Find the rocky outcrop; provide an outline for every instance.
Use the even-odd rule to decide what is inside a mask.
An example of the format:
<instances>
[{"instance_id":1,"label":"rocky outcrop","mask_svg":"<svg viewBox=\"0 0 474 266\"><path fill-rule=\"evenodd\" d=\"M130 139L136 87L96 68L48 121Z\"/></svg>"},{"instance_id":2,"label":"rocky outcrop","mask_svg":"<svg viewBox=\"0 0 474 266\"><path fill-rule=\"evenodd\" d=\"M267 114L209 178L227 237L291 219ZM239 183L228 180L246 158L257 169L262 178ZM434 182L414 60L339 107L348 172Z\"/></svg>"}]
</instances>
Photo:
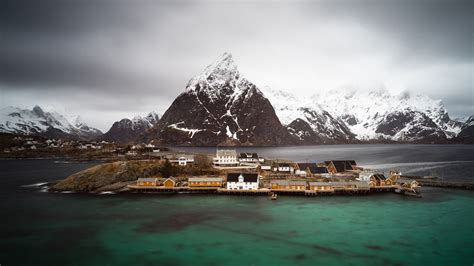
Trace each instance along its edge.
<instances>
[{"instance_id":1,"label":"rocky outcrop","mask_svg":"<svg viewBox=\"0 0 474 266\"><path fill-rule=\"evenodd\" d=\"M76 173L57 183L50 188L51 191L65 191L86 192L115 191L125 190L127 185L135 182L140 177L147 177L155 175L159 173L161 165L155 161L120 161L117 162L101 164Z\"/></svg>"}]
</instances>

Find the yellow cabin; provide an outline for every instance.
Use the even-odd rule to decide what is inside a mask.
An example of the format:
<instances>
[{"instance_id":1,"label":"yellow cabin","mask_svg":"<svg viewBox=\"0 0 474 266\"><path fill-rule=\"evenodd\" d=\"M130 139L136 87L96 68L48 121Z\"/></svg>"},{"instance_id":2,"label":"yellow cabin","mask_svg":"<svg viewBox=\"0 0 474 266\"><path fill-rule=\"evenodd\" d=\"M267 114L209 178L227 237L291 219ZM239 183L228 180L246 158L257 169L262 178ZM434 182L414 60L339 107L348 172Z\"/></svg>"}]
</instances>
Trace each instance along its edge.
<instances>
[{"instance_id":1,"label":"yellow cabin","mask_svg":"<svg viewBox=\"0 0 474 266\"><path fill-rule=\"evenodd\" d=\"M138 178L137 181L137 186L157 186L158 180L157 182L157 178Z\"/></svg>"},{"instance_id":2,"label":"yellow cabin","mask_svg":"<svg viewBox=\"0 0 474 266\"><path fill-rule=\"evenodd\" d=\"M191 187L222 187L223 181L223 179L219 177L192 177L188 179L188 186Z\"/></svg>"},{"instance_id":3,"label":"yellow cabin","mask_svg":"<svg viewBox=\"0 0 474 266\"><path fill-rule=\"evenodd\" d=\"M286 180L271 180L271 189L278 190L306 190L306 181Z\"/></svg>"},{"instance_id":4,"label":"yellow cabin","mask_svg":"<svg viewBox=\"0 0 474 266\"><path fill-rule=\"evenodd\" d=\"M175 187L177 182L177 181L175 177L170 177L163 182L164 187Z\"/></svg>"}]
</instances>

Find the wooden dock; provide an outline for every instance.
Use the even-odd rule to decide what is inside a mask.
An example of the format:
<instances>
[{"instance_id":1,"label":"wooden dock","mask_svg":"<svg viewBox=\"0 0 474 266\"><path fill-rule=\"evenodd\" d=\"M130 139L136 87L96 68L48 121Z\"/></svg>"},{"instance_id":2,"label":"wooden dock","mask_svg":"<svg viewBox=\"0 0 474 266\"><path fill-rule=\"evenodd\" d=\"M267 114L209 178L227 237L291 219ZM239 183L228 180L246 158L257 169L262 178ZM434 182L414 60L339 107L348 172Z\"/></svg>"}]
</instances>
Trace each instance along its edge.
<instances>
[{"instance_id":1,"label":"wooden dock","mask_svg":"<svg viewBox=\"0 0 474 266\"><path fill-rule=\"evenodd\" d=\"M216 191L220 194L237 195L242 195L261 196L266 196L270 195L271 191L271 190L266 188L262 188L257 190L229 190L224 188L220 188Z\"/></svg>"},{"instance_id":2,"label":"wooden dock","mask_svg":"<svg viewBox=\"0 0 474 266\"><path fill-rule=\"evenodd\" d=\"M385 192L396 192L396 193L409 195L411 193L406 193L405 189L399 185L386 186L382 187L371 187L370 189L350 188L339 188L330 190L288 189L281 189L261 188L257 190L229 190L225 188L217 187L176 187L154 186L145 186L129 185L128 188L137 193L158 193L167 194L190 193L230 195L242 195L263 196L267 196L273 193L279 195L290 195L307 196L336 195L365 195L370 193Z\"/></svg>"}]
</instances>

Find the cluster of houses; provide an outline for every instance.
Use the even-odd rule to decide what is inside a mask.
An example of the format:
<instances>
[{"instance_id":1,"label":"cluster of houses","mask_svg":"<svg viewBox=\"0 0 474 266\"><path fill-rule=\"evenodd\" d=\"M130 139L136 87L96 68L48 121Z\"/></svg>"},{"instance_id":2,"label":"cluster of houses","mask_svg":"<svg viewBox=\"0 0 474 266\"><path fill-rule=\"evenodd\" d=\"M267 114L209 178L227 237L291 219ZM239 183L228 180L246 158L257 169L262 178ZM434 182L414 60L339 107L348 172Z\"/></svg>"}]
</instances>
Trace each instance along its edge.
<instances>
[{"instance_id":1,"label":"cluster of houses","mask_svg":"<svg viewBox=\"0 0 474 266\"><path fill-rule=\"evenodd\" d=\"M45 139L47 140L36 139L29 137L24 137L18 136L13 138L13 142L12 146L3 149L4 154L5 153L15 152L32 151L47 149L73 148L75 147L80 148L81 143L74 141L64 141L60 139Z\"/></svg>"},{"instance_id":2,"label":"cluster of houses","mask_svg":"<svg viewBox=\"0 0 474 266\"><path fill-rule=\"evenodd\" d=\"M291 175L303 177L309 177L313 176L320 177L324 177L328 178L332 176L337 176L358 173L363 170L354 160L336 160L326 161L319 163L297 163L289 161L273 160L266 160L258 155L257 153L238 153L234 150L217 150L216 155L213 159L213 165L218 168L239 168L248 166L258 168L261 172L265 172L274 174Z\"/></svg>"},{"instance_id":3,"label":"cluster of houses","mask_svg":"<svg viewBox=\"0 0 474 266\"><path fill-rule=\"evenodd\" d=\"M255 173L228 173L225 179L222 177L189 177L186 182L179 183L176 178L171 177L160 183L157 178L138 178L136 187L157 187L166 188L185 187L191 190L196 189L205 189L210 190L223 188L229 191L256 191L260 189L270 189L275 192L287 192L310 191L321 193L321 192L354 191L368 191L372 189L386 189L395 188L396 182L399 177L399 173L392 172L388 178L381 174L373 174L368 177L357 180L345 181L318 181L286 179L273 179L264 187L259 174Z\"/></svg>"}]
</instances>

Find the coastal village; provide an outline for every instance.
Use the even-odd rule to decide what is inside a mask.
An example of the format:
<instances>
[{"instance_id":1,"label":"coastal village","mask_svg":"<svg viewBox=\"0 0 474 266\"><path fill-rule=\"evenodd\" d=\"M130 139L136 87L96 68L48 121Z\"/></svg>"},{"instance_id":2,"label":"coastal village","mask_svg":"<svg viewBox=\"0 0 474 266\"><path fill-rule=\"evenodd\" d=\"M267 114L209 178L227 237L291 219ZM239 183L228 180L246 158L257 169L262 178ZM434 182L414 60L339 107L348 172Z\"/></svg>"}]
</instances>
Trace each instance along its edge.
<instances>
[{"instance_id":1,"label":"coastal village","mask_svg":"<svg viewBox=\"0 0 474 266\"><path fill-rule=\"evenodd\" d=\"M179 177L171 176L167 178L151 177L137 179L136 184L132 184L127 187L136 193L213 193L243 195L270 195L272 199L277 199L278 195L283 194L302 195L309 196L339 194L367 194L373 192L386 192L391 191L407 195L419 197L418 184L416 180L408 180L401 178L401 174L395 170L390 171L387 176L374 170L365 169L357 165L355 160L333 160L321 162L295 162L287 160L273 160L262 158L256 153L239 153L235 150L229 149L217 149L215 155L212 159L212 167L219 170L220 174L212 175ZM170 152L162 154L162 158L172 164L183 167L195 164L195 155L184 153L179 154Z\"/></svg>"}]
</instances>

